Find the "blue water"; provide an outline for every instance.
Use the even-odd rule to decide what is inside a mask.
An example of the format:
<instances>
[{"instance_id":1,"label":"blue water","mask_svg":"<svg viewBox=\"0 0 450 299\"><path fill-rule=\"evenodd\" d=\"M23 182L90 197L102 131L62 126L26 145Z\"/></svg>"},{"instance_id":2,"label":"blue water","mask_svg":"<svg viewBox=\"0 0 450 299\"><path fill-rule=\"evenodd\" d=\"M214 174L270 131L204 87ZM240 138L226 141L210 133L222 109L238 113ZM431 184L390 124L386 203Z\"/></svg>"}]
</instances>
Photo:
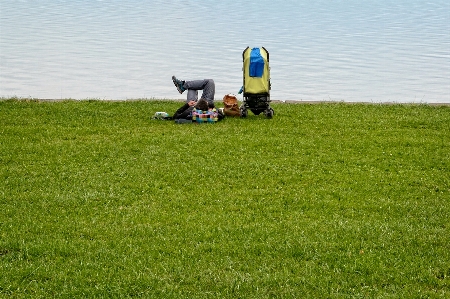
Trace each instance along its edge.
<instances>
[{"instance_id":1,"label":"blue water","mask_svg":"<svg viewBox=\"0 0 450 299\"><path fill-rule=\"evenodd\" d=\"M81 99L91 98L108 99L164 98L181 99L171 81L172 74L184 80L212 78L216 81L216 98L221 99L226 93L237 93L242 83L242 52L246 47L263 46L270 52L272 100L374 102L413 102L450 103L450 0L419 1L415 0L383 1L330 0L326 1L230 1L195 0L175 1L126 1L74 0L70 1L44 0L37 1L1 0L0 5L0 97L13 96L52 99L68 98Z\"/></svg>"}]
</instances>

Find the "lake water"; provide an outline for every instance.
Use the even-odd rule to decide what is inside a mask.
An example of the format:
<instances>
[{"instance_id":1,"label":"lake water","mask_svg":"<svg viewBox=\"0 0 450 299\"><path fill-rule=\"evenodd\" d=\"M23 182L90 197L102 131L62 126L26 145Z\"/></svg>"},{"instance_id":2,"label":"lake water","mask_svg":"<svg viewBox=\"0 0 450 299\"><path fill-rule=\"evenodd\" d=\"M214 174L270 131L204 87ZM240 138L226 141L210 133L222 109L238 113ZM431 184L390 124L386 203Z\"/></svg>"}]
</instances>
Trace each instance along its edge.
<instances>
[{"instance_id":1,"label":"lake water","mask_svg":"<svg viewBox=\"0 0 450 299\"><path fill-rule=\"evenodd\" d=\"M13 96L52 99L68 98L81 99L92 98L118 100L122 99L153 98L180 99L186 96L178 94L171 80L172 74L184 80L212 78L216 81L216 98L220 99L227 93L237 93L242 83L242 51L247 47L263 46L269 51L273 100L317 101L450 103L450 0L410 0L388 1L381 0L275 1L194 0L176 1L73 0L69 1L47 0L32 1L20 0L0 0L0 97Z\"/></svg>"}]
</instances>

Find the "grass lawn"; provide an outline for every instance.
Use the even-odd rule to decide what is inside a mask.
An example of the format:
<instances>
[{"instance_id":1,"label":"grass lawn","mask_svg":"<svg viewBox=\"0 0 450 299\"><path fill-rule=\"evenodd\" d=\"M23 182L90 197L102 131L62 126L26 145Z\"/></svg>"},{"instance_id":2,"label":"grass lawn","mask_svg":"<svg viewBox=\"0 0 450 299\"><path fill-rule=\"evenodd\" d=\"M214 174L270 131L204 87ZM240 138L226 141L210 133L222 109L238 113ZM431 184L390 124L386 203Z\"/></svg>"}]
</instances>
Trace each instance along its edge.
<instances>
[{"instance_id":1,"label":"grass lawn","mask_svg":"<svg viewBox=\"0 0 450 299\"><path fill-rule=\"evenodd\" d=\"M272 104L276 115L270 120L250 113L247 119L229 118L216 124L176 124L171 121L150 120L155 111L174 112L181 103L173 101L76 101L46 102L3 99L0 103L0 298L121 298L132 297L155 298L450 298L450 107L424 105L336 104Z\"/></svg>"}]
</instances>

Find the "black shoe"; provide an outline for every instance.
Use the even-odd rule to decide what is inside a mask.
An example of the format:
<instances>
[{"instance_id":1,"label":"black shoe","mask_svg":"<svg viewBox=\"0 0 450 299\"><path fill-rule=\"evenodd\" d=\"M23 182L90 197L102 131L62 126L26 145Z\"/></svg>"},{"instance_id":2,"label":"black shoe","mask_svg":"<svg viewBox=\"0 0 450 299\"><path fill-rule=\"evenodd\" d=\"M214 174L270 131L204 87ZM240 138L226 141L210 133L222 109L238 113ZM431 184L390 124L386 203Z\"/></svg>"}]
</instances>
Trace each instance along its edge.
<instances>
[{"instance_id":1,"label":"black shoe","mask_svg":"<svg viewBox=\"0 0 450 299\"><path fill-rule=\"evenodd\" d=\"M185 90L184 85L185 81L178 80L175 76L172 76L172 80L177 89L180 94L182 94L186 89Z\"/></svg>"}]
</instances>

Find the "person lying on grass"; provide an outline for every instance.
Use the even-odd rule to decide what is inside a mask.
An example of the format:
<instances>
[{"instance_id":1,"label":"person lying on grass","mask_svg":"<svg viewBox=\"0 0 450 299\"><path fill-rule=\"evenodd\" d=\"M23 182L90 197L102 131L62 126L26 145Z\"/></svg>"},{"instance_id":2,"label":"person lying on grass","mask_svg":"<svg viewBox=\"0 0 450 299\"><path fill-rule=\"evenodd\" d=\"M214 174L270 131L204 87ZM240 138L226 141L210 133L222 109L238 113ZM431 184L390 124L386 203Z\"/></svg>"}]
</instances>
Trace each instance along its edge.
<instances>
[{"instance_id":1,"label":"person lying on grass","mask_svg":"<svg viewBox=\"0 0 450 299\"><path fill-rule=\"evenodd\" d=\"M187 96L186 103L193 101L197 102L198 98L198 90L202 90L202 94L201 98L206 100L210 106L214 107L215 86L215 82L211 79L195 80L190 81L180 80L173 76L172 75L172 80L179 93L181 94L185 91L187 91Z\"/></svg>"},{"instance_id":2,"label":"person lying on grass","mask_svg":"<svg viewBox=\"0 0 450 299\"><path fill-rule=\"evenodd\" d=\"M223 119L224 115L220 111L218 112L215 107L210 104L203 98L198 101L199 102L191 101L187 102L174 113L173 119L178 123L186 123L191 122L204 123L206 122L213 123Z\"/></svg>"},{"instance_id":3,"label":"person lying on grass","mask_svg":"<svg viewBox=\"0 0 450 299\"><path fill-rule=\"evenodd\" d=\"M175 112L173 116L173 119L178 120L176 119L181 119L192 120L192 113L194 109L205 111L208 111L209 107L208 102L204 99L202 98L198 101L190 100L190 101L186 103Z\"/></svg>"}]
</instances>

